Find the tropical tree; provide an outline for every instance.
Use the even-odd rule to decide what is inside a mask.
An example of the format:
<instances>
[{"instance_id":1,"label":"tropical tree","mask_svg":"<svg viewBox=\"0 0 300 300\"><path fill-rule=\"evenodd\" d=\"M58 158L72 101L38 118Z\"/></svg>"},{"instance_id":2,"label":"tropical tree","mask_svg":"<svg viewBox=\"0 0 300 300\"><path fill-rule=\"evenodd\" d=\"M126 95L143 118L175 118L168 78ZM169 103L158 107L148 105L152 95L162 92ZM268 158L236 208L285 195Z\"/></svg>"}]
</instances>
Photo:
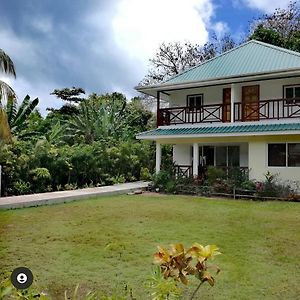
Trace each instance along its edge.
<instances>
[{"instance_id":1,"label":"tropical tree","mask_svg":"<svg viewBox=\"0 0 300 300\"><path fill-rule=\"evenodd\" d=\"M229 34L219 37L215 34L213 34L210 40L206 44L202 45L189 42L180 42L162 43L159 47L154 57L149 60L150 64L150 68L148 73L140 83L140 85L149 85L158 83L167 79L201 63L235 47L236 43Z\"/></svg>"},{"instance_id":2,"label":"tropical tree","mask_svg":"<svg viewBox=\"0 0 300 300\"><path fill-rule=\"evenodd\" d=\"M11 135L10 128L8 122L6 113L3 106L3 102L8 101L8 100L14 102L16 101L16 95L14 91L8 84L3 81L0 80L0 141L9 142L11 139ZM15 77L16 77L16 74L14 65L10 57L1 49L0 50L0 72L4 73L5 75L9 75Z\"/></svg>"},{"instance_id":3,"label":"tropical tree","mask_svg":"<svg viewBox=\"0 0 300 300\"><path fill-rule=\"evenodd\" d=\"M89 144L95 141L104 139L115 138L117 139L123 133L126 126L125 114L126 102L125 96L119 93L111 93L113 94L100 95L92 94L88 99L80 103L78 107L79 113L72 116L70 120L67 121L69 134L75 137L82 137L85 143Z\"/></svg>"},{"instance_id":4,"label":"tropical tree","mask_svg":"<svg viewBox=\"0 0 300 300\"><path fill-rule=\"evenodd\" d=\"M5 110L6 112L7 118L11 133L15 135L23 134L22 133L22 131L26 128L27 122L28 119L30 115L34 110L38 104L40 99L36 98L34 100L30 100L30 96L28 94L24 99L19 107L17 105L16 101L11 97L8 98ZM27 132L23 132L24 135Z\"/></svg>"},{"instance_id":5,"label":"tropical tree","mask_svg":"<svg viewBox=\"0 0 300 300\"><path fill-rule=\"evenodd\" d=\"M78 109L77 104L85 100L86 99L81 96L85 94L85 90L82 88L78 87L74 87L70 88L56 89L49 95L54 95L58 98L66 102L61 108L57 109L49 107L47 110L50 111L58 116L62 117L62 119L68 118L68 117L78 113Z\"/></svg>"},{"instance_id":6,"label":"tropical tree","mask_svg":"<svg viewBox=\"0 0 300 300\"><path fill-rule=\"evenodd\" d=\"M282 47L292 50L300 52L300 6L295 2L291 2L288 7L289 8L283 9L277 8L273 13L264 15L257 19L253 21L251 25L249 39L254 39Z\"/></svg>"}]
</instances>

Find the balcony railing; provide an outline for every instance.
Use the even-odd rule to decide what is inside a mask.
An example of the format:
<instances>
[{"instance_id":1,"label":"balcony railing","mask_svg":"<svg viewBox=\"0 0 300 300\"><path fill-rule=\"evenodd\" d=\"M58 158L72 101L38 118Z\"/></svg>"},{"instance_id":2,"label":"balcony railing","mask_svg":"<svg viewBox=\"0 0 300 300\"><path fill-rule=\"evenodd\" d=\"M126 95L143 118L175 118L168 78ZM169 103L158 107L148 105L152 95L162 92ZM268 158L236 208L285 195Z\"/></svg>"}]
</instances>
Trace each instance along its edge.
<instances>
[{"instance_id":1,"label":"balcony railing","mask_svg":"<svg viewBox=\"0 0 300 300\"><path fill-rule=\"evenodd\" d=\"M237 166L235 167L215 167L215 168L223 170L227 178L234 178L242 176L244 178L248 178L249 172L249 171L248 167L245 167ZM176 175L180 177L186 178L193 177L193 166L191 165L176 165L175 170ZM209 167L198 166L198 179L203 180L207 179L207 168Z\"/></svg>"},{"instance_id":2,"label":"balcony railing","mask_svg":"<svg viewBox=\"0 0 300 300\"><path fill-rule=\"evenodd\" d=\"M300 98L291 98L289 99L282 99L264 100L257 103L245 103L239 102L234 104L234 121L252 121L272 119L298 118L300 118Z\"/></svg>"},{"instance_id":3,"label":"balcony railing","mask_svg":"<svg viewBox=\"0 0 300 300\"><path fill-rule=\"evenodd\" d=\"M185 124L223 122L231 122L231 104L212 104L211 105L207 105L192 107L180 107L164 108L159 110L157 116L157 122L158 126L181 124ZM255 121L271 119L300 118L300 98L291 98L287 99L281 99L263 100L258 102L248 103L238 102L234 103L234 121Z\"/></svg>"}]
</instances>

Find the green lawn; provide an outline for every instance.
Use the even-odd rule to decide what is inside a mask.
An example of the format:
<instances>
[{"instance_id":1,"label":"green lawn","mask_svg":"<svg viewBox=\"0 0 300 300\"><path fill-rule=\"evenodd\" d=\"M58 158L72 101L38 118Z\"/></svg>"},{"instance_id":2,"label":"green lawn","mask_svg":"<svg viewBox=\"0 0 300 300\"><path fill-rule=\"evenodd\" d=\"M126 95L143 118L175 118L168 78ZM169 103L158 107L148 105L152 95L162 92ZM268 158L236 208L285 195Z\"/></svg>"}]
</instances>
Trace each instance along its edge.
<instances>
[{"instance_id":1,"label":"green lawn","mask_svg":"<svg viewBox=\"0 0 300 300\"><path fill-rule=\"evenodd\" d=\"M207 284L203 286L199 295L201 299L299 299L300 291L300 203L268 202L254 202L248 201L203 199L195 197L150 195L129 196L125 195L99 198L65 204L0 212L0 279L4 278L10 270L18 266L29 266L35 275L35 284L48 292L57 299L62 299L65 288L74 288L78 282L83 290L96 289L107 293L120 289L126 283L133 288L133 294L139 299L148 299L143 288L144 281L151 275L152 254L156 251L156 245L167 246L172 243L182 242L189 247L194 241L203 244L218 244L222 253L215 261L223 271L216 277L216 286L211 289Z\"/></svg>"}]
</instances>

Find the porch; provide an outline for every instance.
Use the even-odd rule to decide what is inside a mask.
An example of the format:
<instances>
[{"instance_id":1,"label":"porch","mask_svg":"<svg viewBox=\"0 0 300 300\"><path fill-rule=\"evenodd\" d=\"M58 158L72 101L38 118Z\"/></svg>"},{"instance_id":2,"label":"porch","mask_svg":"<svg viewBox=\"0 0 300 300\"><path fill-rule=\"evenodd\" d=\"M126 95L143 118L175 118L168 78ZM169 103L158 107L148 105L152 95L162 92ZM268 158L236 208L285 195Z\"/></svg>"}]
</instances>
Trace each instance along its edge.
<instances>
[{"instance_id":1,"label":"porch","mask_svg":"<svg viewBox=\"0 0 300 300\"><path fill-rule=\"evenodd\" d=\"M238 170L244 173L248 172L248 143L245 142L241 143L226 143L205 144L201 143L185 144L173 144L173 161L175 165L175 173L183 177L196 177L203 180L207 174L208 167L212 166L223 170L229 176L233 171ZM160 171L161 155L161 144L157 143L156 171Z\"/></svg>"},{"instance_id":2,"label":"porch","mask_svg":"<svg viewBox=\"0 0 300 300\"><path fill-rule=\"evenodd\" d=\"M178 176L186 178L194 177L193 174L193 165L176 165L175 168L175 172ZM231 177L231 175L237 171L245 177L248 173L249 169L248 167L238 167L218 166L217 169L221 169L224 173L226 176ZM197 174L198 179L203 180L207 177L208 167L206 166L199 166L198 169L198 176Z\"/></svg>"},{"instance_id":3,"label":"porch","mask_svg":"<svg viewBox=\"0 0 300 300\"><path fill-rule=\"evenodd\" d=\"M260 100L259 102L233 102L233 105L226 103L219 103L195 106L184 106L158 109L157 114L157 125L162 126L184 124L211 123L220 122L226 123L227 122L244 122L266 120L276 120L285 119L300 118L300 98L287 98L283 99Z\"/></svg>"}]
</instances>

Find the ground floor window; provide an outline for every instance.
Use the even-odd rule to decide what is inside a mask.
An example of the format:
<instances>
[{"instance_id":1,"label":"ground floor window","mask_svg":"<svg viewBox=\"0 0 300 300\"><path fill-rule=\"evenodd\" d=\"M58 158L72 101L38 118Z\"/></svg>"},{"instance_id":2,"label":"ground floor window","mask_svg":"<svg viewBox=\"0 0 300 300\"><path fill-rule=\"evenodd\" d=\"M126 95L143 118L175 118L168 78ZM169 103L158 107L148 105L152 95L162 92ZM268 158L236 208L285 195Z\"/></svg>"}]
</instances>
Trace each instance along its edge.
<instances>
[{"instance_id":1,"label":"ground floor window","mask_svg":"<svg viewBox=\"0 0 300 300\"><path fill-rule=\"evenodd\" d=\"M300 167L300 143L292 143L288 144L288 166L291 166Z\"/></svg>"},{"instance_id":2,"label":"ground floor window","mask_svg":"<svg viewBox=\"0 0 300 300\"><path fill-rule=\"evenodd\" d=\"M300 143L278 143L276 144L268 144L268 166L273 167L299 167L300 165Z\"/></svg>"},{"instance_id":3,"label":"ground floor window","mask_svg":"<svg viewBox=\"0 0 300 300\"><path fill-rule=\"evenodd\" d=\"M199 159L200 165L205 166L230 167L236 167L240 166L240 147L238 146L200 146L199 151Z\"/></svg>"}]
</instances>

